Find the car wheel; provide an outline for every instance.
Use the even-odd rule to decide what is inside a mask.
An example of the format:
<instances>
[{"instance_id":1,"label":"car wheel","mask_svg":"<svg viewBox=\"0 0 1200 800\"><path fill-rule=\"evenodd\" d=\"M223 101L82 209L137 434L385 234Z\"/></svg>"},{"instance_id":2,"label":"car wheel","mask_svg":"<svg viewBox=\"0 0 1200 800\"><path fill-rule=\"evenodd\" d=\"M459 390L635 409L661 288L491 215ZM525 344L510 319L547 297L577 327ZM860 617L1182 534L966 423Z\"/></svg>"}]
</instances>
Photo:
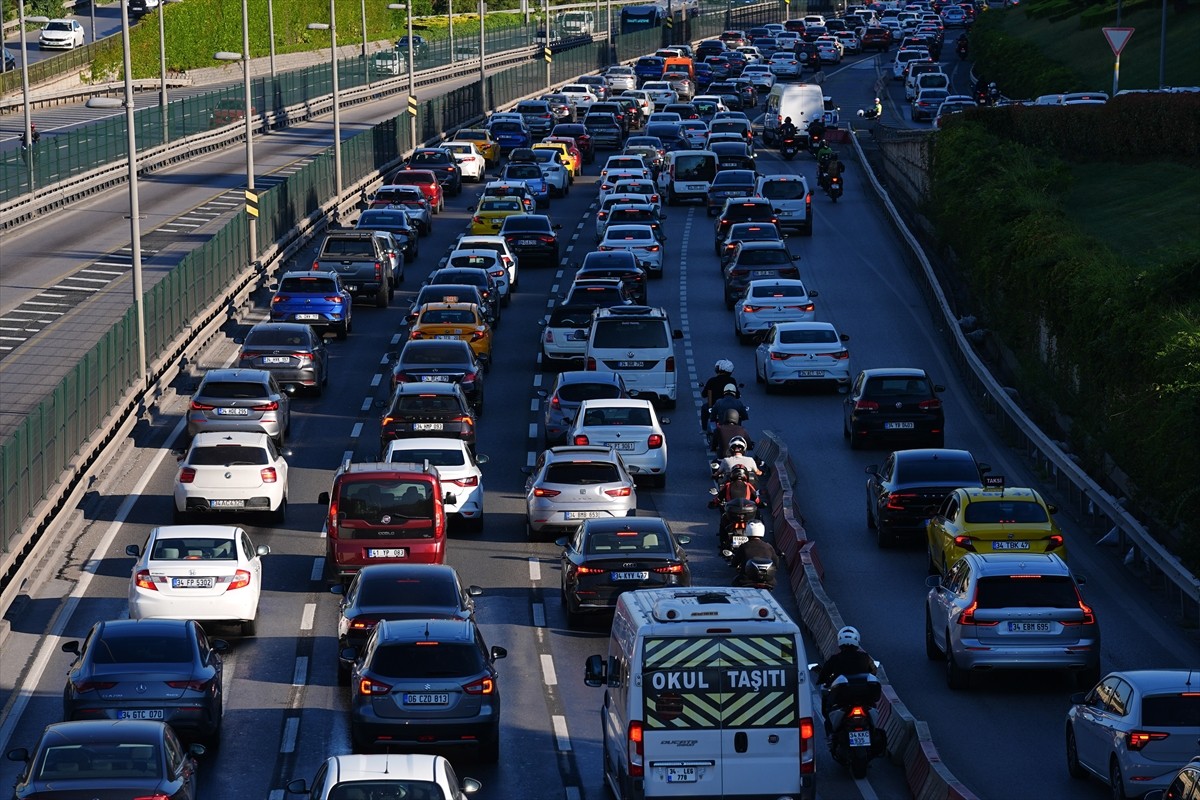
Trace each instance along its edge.
<instances>
[{"instance_id":1,"label":"car wheel","mask_svg":"<svg viewBox=\"0 0 1200 800\"><path fill-rule=\"evenodd\" d=\"M928 610L926 610L925 621L925 647L927 658L933 661L938 661L943 659L944 655L941 650L937 645L933 632L931 619Z\"/></svg>"},{"instance_id":2,"label":"car wheel","mask_svg":"<svg viewBox=\"0 0 1200 800\"><path fill-rule=\"evenodd\" d=\"M255 637L257 628L255 620L250 620L246 621L243 621L240 626L240 632L243 637Z\"/></svg>"},{"instance_id":3,"label":"car wheel","mask_svg":"<svg viewBox=\"0 0 1200 800\"><path fill-rule=\"evenodd\" d=\"M389 288L386 286L381 286L376 295L375 300L375 306L378 308L386 308L389 303Z\"/></svg>"},{"instance_id":4,"label":"car wheel","mask_svg":"<svg viewBox=\"0 0 1200 800\"><path fill-rule=\"evenodd\" d=\"M1076 739L1072 728L1068 727L1066 733L1066 763L1068 774L1073 778L1078 780L1087 779L1087 773L1080 763L1078 758L1077 745Z\"/></svg>"},{"instance_id":5,"label":"car wheel","mask_svg":"<svg viewBox=\"0 0 1200 800\"><path fill-rule=\"evenodd\" d=\"M528 523L528 519L525 524L525 537L527 541L531 542L536 541L537 537L529 522Z\"/></svg>"},{"instance_id":6,"label":"car wheel","mask_svg":"<svg viewBox=\"0 0 1200 800\"><path fill-rule=\"evenodd\" d=\"M939 575L943 574L939 569L937 562L927 541L927 575Z\"/></svg>"},{"instance_id":7,"label":"car wheel","mask_svg":"<svg viewBox=\"0 0 1200 800\"><path fill-rule=\"evenodd\" d=\"M755 377L756 383L761 384L765 383L763 376L759 373L756 362L756 366Z\"/></svg>"},{"instance_id":8,"label":"car wheel","mask_svg":"<svg viewBox=\"0 0 1200 800\"><path fill-rule=\"evenodd\" d=\"M1110 797L1114 800L1128 800L1129 796L1126 794L1123 783L1123 777L1119 762L1114 755L1110 765L1109 775Z\"/></svg>"},{"instance_id":9,"label":"car wheel","mask_svg":"<svg viewBox=\"0 0 1200 800\"><path fill-rule=\"evenodd\" d=\"M747 334L742 333L735 325L735 335L740 345L748 345L753 343L753 337Z\"/></svg>"},{"instance_id":10,"label":"car wheel","mask_svg":"<svg viewBox=\"0 0 1200 800\"><path fill-rule=\"evenodd\" d=\"M870 500L868 500L866 507L866 525L868 529L875 530L877 525L875 518L872 511Z\"/></svg>"},{"instance_id":11,"label":"car wheel","mask_svg":"<svg viewBox=\"0 0 1200 800\"><path fill-rule=\"evenodd\" d=\"M865 444L863 435L850 431L848 435L850 446L852 450L859 450L863 448Z\"/></svg>"},{"instance_id":12,"label":"car wheel","mask_svg":"<svg viewBox=\"0 0 1200 800\"><path fill-rule=\"evenodd\" d=\"M287 507L287 501L285 497L276 510L271 513L271 520L274 525L279 526L283 525L286 521Z\"/></svg>"},{"instance_id":13,"label":"car wheel","mask_svg":"<svg viewBox=\"0 0 1200 800\"><path fill-rule=\"evenodd\" d=\"M337 682L339 686L348 686L350 682L350 668L339 659L337 665Z\"/></svg>"},{"instance_id":14,"label":"car wheel","mask_svg":"<svg viewBox=\"0 0 1200 800\"><path fill-rule=\"evenodd\" d=\"M881 549L888 549L897 542L896 537L890 529L883 524L882 520L877 520L875 528L876 532L877 545Z\"/></svg>"},{"instance_id":15,"label":"car wheel","mask_svg":"<svg viewBox=\"0 0 1200 800\"><path fill-rule=\"evenodd\" d=\"M480 744L478 756L480 762L490 764L498 763L500 752L500 738L498 726L489 737L483 740Z\"/></svg>"},{"instance_id":16,"label":"car wheel","mask_svg":"<svg viewBox=\"0 0 1200 800\"><path fill-rule=\"evenodd\" d=\"M960 690L967 689L969 684L969 673L958 665L954 657L949 630L945 637L945 657L947 686L952 690Z\"/></svg>"}]
</instances>

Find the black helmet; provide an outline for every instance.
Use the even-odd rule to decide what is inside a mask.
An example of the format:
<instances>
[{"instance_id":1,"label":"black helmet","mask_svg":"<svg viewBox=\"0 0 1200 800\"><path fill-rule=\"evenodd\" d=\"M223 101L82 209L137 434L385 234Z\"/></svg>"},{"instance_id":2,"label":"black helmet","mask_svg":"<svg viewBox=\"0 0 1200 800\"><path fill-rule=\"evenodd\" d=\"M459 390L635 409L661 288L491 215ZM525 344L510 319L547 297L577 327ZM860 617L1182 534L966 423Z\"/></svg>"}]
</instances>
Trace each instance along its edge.
<instances>
[{"instance_id":1,"label":"black helmet","mask_svg":"<svg viewBox=\"0 0 1200 800\"><path fill-rule=\"evenodd\" d=\"M724 422L730 424L739 424L741 419L740 414L737 409L727 409L724 415Z\"/></svg>"},{"instance_id":2,"label":"black helmet","mask_svg":"<svg viewBox=\"0 0 1200 800\"><path fill-rule=\"evenodd\" d=\"M745 481L748 479L749 475L747 468L741 465L735 465L730 472L730 479L737 481Z\"/></svg>"}]
</instances>

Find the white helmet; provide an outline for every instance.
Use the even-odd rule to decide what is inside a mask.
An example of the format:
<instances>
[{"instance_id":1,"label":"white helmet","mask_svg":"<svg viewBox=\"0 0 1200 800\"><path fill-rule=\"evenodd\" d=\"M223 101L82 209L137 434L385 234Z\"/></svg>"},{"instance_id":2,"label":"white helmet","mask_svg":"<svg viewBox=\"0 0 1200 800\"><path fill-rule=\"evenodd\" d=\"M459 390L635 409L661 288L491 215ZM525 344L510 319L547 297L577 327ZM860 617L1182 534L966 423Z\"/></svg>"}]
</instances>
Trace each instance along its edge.
<instances>
[{"instance_id":1,"label":"white helmet","mask_svg":"<svg viewBox=\"0 0 1200 800\"><path fill-rule=\"evenodd\" d=\"M763 538L765 535L765 526L763 522L756 520L754 520L747 523L746 530L747 537L752 538Z\"/></svg>"},{"instance_id":2,"label":"white helmet","mask_svg":"<svg viewBox=\"0 0 1200 800\"><path fill-rule=\"evenodd\" d=\"M743 451L747 449L748 444L745 438L741 436L734 436L729 442L728 447L731 451L739 447Z\"/></svg>"},{"instance_id":3,"label":"white helmet","mask_svg":"<svg viewBox=\"0 0 1200 800\"><path fill-rule=\"evenodd\" d=\"M723 373L731 374L734 370L734 365L730 360L722 359L716 362L714 366L714 371L718 373Z\"/></svg>"},{"instance_id":4,"label":"white helmet","mask_svg":"<svg viewBox=\"0 0 1200 800\"><path fill-rule=\"evenodd\" d=\"M731 384L726 384L723 388L723 394L731 394L736 395L738 392L738 388L735 384L729 383Z\"/></svg>"},{"instance_id":5,"label":"white helmet","mask_svg":"<svg viewBox=\"0 0 1200 800\"><path fill-rule=\"evenodd\" d=\"M837 637L837 642L839 647L848 646L859 647L861 640L860 634L854 627L846 626L839 630Z\"/></svg>"}]
</instances>

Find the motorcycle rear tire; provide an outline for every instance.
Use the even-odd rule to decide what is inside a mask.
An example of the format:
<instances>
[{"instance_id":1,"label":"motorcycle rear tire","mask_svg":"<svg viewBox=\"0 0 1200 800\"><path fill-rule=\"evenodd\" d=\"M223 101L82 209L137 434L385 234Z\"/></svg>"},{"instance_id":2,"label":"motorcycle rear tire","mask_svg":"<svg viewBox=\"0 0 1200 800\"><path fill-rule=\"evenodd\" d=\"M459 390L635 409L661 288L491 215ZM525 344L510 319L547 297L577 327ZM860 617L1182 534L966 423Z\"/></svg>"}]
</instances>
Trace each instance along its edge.
<instances>
[{"instance_id":1,"label":"motorcycle rear tire","mask_svg":"<svg viewBox=\"0 0 1200 800\"><path fill-rule=\"evenodd\" d=\"M852 776L856 779L862 779L866 777L870 759L870 755L854 753L850 757L850 761L849 768Z\"/></svg>"}]
</instances>

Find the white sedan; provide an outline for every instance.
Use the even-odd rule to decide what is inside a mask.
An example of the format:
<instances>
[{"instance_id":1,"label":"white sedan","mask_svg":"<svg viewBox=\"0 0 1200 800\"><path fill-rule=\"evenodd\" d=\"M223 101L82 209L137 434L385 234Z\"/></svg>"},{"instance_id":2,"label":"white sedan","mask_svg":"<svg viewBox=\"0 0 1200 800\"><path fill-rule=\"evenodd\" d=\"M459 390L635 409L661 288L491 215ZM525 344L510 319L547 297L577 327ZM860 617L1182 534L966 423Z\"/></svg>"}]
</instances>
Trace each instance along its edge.
<instances>
[{"instance_id":1,"label":"white sedan","mask_svg":"<svg viewBox=\"0 0 1200 800\"><path fill-rule=\"evenodd\" d=\"M583 401L567 438L572 444L608 446L617 453L632 475L650 478L652 486L662 487L666 486L668 459L667 442L662 426L670 420L659 420L653 404L649 400L627 399L588 399Z\"/></svg>"},{"instance_id":2,"label":"white sedan","mask_svg":"<svg viewBox=\"0 0 1200 800\"><path fill-rule=\"evenodd\" d=\"M456 503L445 503L446 514L456 514L469 530L477 532L483 530L484 516L484 500L483 477L480 465L488 463L488 456L481 454L475 456L467 443L459 439L441 438L411 438L390 441L383 461L390 462L410 462L421 464L426 461L437 469L444 492L454 494Z\"/></svg>"},{"instance_id":3,"label":"white sedan","mask_svg":"<svg viewBox=\"0 0 1200 800\"><path fill-rule=\"evenodd\" d=\"M840 387L849 385L850 379L849 353L844 344L850 337L838 332L831 323L807 321L775 324L767 333L755 353L756 381L766 385L767 392L771 393L786 385L820 382L834 382Z\"/></svg>"},{"instance_id":4,"label":"white sedan","mask_svg":"<svg viewBox=\"0 0 1200 800\"><path fill-rule=\"evenodd\" d=\"M801 73L801 66L794 53L790 51L782 51L774 54L771 58L769 65L770 70L777 78L790 77L798 77Z\"/></svg>"},{"instance_id":5,"label":"white sedan","mask_svg":"<svg viewBox=\"0 0 1200 800\"><path fill-rule=\"evenodd\" d=\"M595 238L598 243L603 237L608 224L610 210L619 205L630 205L642 202L642 197L636 193L618 192L614 191L601 198L595 221Z\"/></svg>"},{"instance_id":6,"label":"white sedan","mask_svg":"<svg viewBox=\"0 0 1200 800\"><path fill-rule=\"evenodd\" d=\"M188 451L180 461L174 488L175 522L181 522L188 514L225 511L269 513L275 522L280 523L285 519L288 490L288 464L270 437L264 433L230 432L202 432L194 436Z\"/></svg>"},{"instance_id":7,"label":"white sedan","mask_svg":"<svg viewBox=\"0 0 1200 800\"><path fill-rule=\"evenodd\" d=\"M600 252L625 250L633 253L635 258L642 263L650 277L663 277L663 245L655 234L655 230L648 225L632 224L612 224L605 228L603 237L597 247Z\"/></svg>"},{"instance_id":8,"label":"white sedan","mask_svg":"<svg viewBox=\"0 0 1200 800\"><path fill-rule=\"evenodd\" d=\"M640 195L642 199L636 202L652 205L661 215L661 200L657 186L652 180L633 178L621 178L614 183L612 194L629 194Z\"/></svg>"},{"instance_id":9,"label":"white sedan","mask_svg":"<svg viewBox=\"0 0 1200 800\"><path fill-rule=\"evenodd\" d=\"M825 40L819 40L815 43L819 55L820 61L827 64L836 64L840 63L842 56L841 51L833 41Z\"/></svg>"},{"instance_id":10,"label":"white sedan","mask_svg":"<svg viewBox=\"0 0 1200 800\"><path fill-rule=\"evenodd\" d=\"M532 150L549 188L549 192L552 197L563 197L569 194L571 179L569 172L561 160L561 150L541 148Z\"/></svg>"},{"instance_id":11,"label":"white sedan","mask_svg":"<svg viewBox=\"0 0 1200 800\"><path fill-rule=\"evenodd\" d=\"M83 46L85 42L85 34L83 26L78 20L59 18L49 20L41 31L39 37L39 48L44 49L73 49Z\"/></svg>"},{"instance_id":12,"label":"white sedan","mask_svg":"<svg viewBox=\"0 0 1200 800\"><path fill-rule=\"evenodd\" d=\"M763 95L770 90L776 83L776 77L767 63L759 64L748 64L743 70L741 77L749 79L760 91Z\"/></svg>"},{"instance_id":13,"label":"white sedan","mask_svg":"<svg viewBox=\"0 0 1200 800\"><path fill-rule=\"evenodd\" d=\"M461 800L480 791L481 782L469 777L457 778L444 756L416 754L378 753L374 754L330 756L317 771L319 779L314 778L312 786L305 779L294 779L286 784L287 792L300 795L316 800L332 800L349 797L367 797L360 792L372 792L370 796L393 797L408 797L418 786L422 797L432 800Z\"/></svg>"},{"instance_id":14,"label":"white sedan","mask_svg":"<svg viewBox=\"0 0 1200 800\"><path fill-rule=\"evenodd\" d=\"M238 527L213 525L175 525L153 528L144 546L128 545L125 553L135 558L128 590L129 615L131 619L155 618L178 619L239 624L243 635L254 636L262 579L262 557L271 553L267 545L254 546L246 531Z\"/></svg>"},{"instance_id":15,"label":"white sedan","mask_svg":"<svg viewBox=\"0 0 1200 800\"><path fill-rule=\"evenodd\" d=\"M762 279L749 282L744 295L734 307L734 331L741 344L749 344L753 338L766 332L773 325L786 322L809 321L813 319L815 306L811 299L817 296L816 290L808 290L801 280L794 279Z\"/></svg>"},{"instance_id":16,"label":"white sedan","mask_svg":"<svg viewBox=\"0 0 1200 800\"><path fill-rule=\"evenodd\" d=\"M441 147L451 152L460 168L463 179L469 179L477 183L484 181L486 177L486 159L473 142L467 141L450 141L442 143Z\"/></svg>"},{"instance_id":17,"label":"white sedan","mask_svg":"<svg viewBox=\"0 0 1200 800\"><path fill-rule=\"evenodd\" d=\"M648 81L642 85L641 89L646 93L652 101L655 108L664 108L666 105L678 102L678 95L668 82L662 81Z\"/></svg>"},{"instance_id":18,"label":"white sedan","mask_svg":"<svg viewBox=\"0 0 1200 800\"><path fill-rule=\"evenodd\" d=\"M648 170L633 168L615 168L610 170L608 175L602 177L599 187L598 198L601 202L610 194L615 193L617 184L622 181L635 180L650 181Z\"/></svg>"}]
</instances>

